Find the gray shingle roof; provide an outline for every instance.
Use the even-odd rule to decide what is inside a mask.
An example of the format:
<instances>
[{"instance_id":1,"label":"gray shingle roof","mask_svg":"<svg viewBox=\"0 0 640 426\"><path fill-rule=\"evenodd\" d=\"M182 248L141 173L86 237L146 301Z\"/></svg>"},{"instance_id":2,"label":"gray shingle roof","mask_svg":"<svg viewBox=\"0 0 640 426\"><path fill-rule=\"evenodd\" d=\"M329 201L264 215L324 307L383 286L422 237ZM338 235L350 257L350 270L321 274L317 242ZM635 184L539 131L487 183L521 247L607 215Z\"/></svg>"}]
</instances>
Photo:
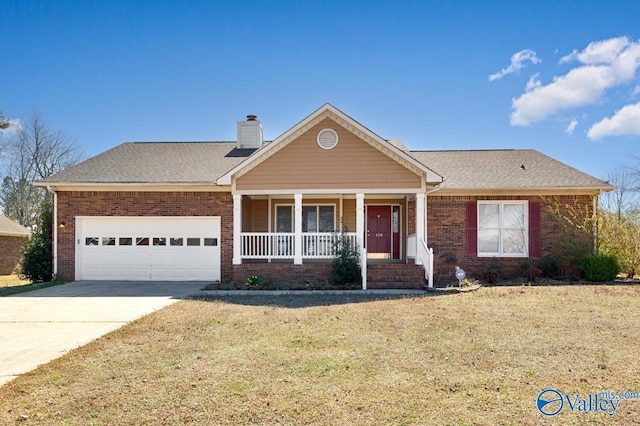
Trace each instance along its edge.
<instances>
[{"instance_id":1,"label":"gray shingle roof","mask_svg":"<svg viewBox=\"0 0 640 426\"><path fill-rule=\"evenodd\" d=\"M215 184L216 179L231 169L255 151L251 149L236 149L236 142L129 142L118 146L41 181L46 184L67 183L107 184L114 183L169 184Z\"/></svg>"},{"instance_id":2,"label":"gray shingle roof","mask_svg":"<svg viewBox=\"0 0 640 426\"><path fill-rule=\"evenodd\" d=\"M134 142L120 145L41 181L40 185L71 184L215 184L216 180L251 155L256 150L236 149L236 142ZM471 150L467 151L409 151L410 155L446 179L440 189L461 190L551 189L614 189L610 185L534 150Z\"/></svg>"},{"instance_id":3,"label":"gray shingle roof","mask_svg":"<svg viewBox=\"0 0 640 426\"><path fill-rule=\"evenodd\" d=\"M582 188L612 190L613 186L532 149L523 150L480 150L458 151L412 151L411 155L438 173L445 177L445 182L439 186L443 189L494 190L519 189L569 189Z\"/></svg>"},{"instance_id":4,"label":"gray shingle roof","mask_svg":"<svg viewBox=\"0 0 640 426\"><path fill-rule=\"evenodd\" d=\"M27 236L31 234L30 229L26 228L14 221L6 217L7 216L0 215L0 236Z\"/></svg>"}]
</instances>

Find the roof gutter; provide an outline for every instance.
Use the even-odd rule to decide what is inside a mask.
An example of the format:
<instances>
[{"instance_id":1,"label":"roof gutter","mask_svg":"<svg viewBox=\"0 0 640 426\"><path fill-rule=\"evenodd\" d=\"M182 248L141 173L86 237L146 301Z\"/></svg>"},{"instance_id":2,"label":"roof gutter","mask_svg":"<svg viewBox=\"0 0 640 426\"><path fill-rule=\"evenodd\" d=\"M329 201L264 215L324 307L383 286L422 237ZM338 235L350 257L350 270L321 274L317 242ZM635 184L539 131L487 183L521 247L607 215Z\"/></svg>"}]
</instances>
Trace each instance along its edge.
<instances>
[{"instance_id":1,"label":"roof gutter","mask_svg":"<svg viewBox=\"0 0 640 426\"><path fill-rule=\"evenodd\" d=\"M19 237L29 237L31 234L28 232L20 232L16 231L4 230L5 231L0 231L0 235L2 236Z\"/></svg>"}]
</instances>

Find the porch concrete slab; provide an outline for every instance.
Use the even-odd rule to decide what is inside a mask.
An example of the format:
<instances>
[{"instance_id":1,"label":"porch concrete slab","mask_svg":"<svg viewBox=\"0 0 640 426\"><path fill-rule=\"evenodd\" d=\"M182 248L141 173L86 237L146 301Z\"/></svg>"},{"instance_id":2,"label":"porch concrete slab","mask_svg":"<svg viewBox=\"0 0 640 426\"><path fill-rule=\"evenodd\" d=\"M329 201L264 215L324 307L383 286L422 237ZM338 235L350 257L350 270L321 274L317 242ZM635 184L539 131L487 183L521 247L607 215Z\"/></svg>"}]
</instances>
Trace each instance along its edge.
<instances>
[{"instance_id":1,"label":"porch concrete slab","mask_svg":"<svg viewBox=\"0 0 640 426\"><path fill-rule=\"evenodd\" d=\"M0 374L0 386L16 377L65 354L71 350L88 343L141 317L171 304L202 289L207 283L197 282L74 282L62 285L0 298Z\"/></svg>"}]
</instances>

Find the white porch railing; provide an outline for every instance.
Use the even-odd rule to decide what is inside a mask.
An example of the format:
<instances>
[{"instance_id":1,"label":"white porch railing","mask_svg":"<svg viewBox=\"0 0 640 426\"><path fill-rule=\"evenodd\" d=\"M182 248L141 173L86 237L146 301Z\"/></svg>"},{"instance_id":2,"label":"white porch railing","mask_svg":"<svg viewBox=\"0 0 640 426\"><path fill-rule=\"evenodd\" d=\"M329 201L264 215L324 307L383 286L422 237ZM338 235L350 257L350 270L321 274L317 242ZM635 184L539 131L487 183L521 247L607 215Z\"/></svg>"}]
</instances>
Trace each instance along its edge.
<instances>
[{"instance_id":1,"label":"white porch railing","mask_svg":"<svg viewBox=\"0 0 640 426\"><path fill-rule=\"evenodd\" d=\"M416 234L411 234L407 236L407 246L406 248L407 258L414 259L416 259L416 252L417 248L416 239Z\"/></svg>"},{"instance_id":2,"label":"white porch railing","mask_svg":"<svg viewBox=\"0 0 640 426\"><path fill-rule=\"evenodd\" d=\"M290 259L295 257L295 233L242 232L241 235L241 257L244 259ZM337 233L302 233L302 257L305 259L329 259L334 257L334 247L337 240L341 235ZM356 233L348 233L347 235L352 247L356 247Z\"/></svg>"},{"instance_id":3,"label":"white porch railing","mask_svg":"<svg viewBox=\"0 0 640 426\"><path fill-rule=\"evenodd\" d=\"M407 257L415 259L416 264L422 265L425 271L425 278L427 279L429 287L433 287L433 276L434 262L433 249L428 247L423 238L417 238L416 234L410 234L407 239Z\"/></svg>"}]
</instances>

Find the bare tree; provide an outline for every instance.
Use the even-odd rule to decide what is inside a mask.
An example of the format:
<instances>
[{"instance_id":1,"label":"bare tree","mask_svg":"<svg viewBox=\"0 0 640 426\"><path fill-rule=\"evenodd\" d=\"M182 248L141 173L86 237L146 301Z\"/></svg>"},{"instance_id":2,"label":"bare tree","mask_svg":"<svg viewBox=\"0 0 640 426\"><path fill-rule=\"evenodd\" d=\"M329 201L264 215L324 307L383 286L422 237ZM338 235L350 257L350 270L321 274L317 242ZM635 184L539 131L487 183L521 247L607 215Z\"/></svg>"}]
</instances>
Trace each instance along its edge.
<instances>
[{"instance_id":1,"label":"bare tree","mask_svg":"<svg viewBox=\"0 0 640 426\"><path fill-rule=\"evenodd\" d=\"M616 190L600 195L600 207L607 212L615 214L619 220L623 219L630 210L637 208L640 200L638 190L639 171L625 167L620 167L607 175L608 182L617 187Z\"/></svg>"},{"instance_id":2,"label":"bare tree","mask_svg":"<svg viewBox=\"0 0 640 426\"><path fill-rule=\"evenodd\" d=\"M33 181L43 179L68 167L80 161L81 155L77 146L61 131L53 131L48 128L41 115L35 114L23 124L12 141L8 144L4 176L0 190L0 203L3 207L4 214L25 226L32 226L35 222L39 208L46 196L45 190L30 185Z\"/></svg>"}]
</instances>

